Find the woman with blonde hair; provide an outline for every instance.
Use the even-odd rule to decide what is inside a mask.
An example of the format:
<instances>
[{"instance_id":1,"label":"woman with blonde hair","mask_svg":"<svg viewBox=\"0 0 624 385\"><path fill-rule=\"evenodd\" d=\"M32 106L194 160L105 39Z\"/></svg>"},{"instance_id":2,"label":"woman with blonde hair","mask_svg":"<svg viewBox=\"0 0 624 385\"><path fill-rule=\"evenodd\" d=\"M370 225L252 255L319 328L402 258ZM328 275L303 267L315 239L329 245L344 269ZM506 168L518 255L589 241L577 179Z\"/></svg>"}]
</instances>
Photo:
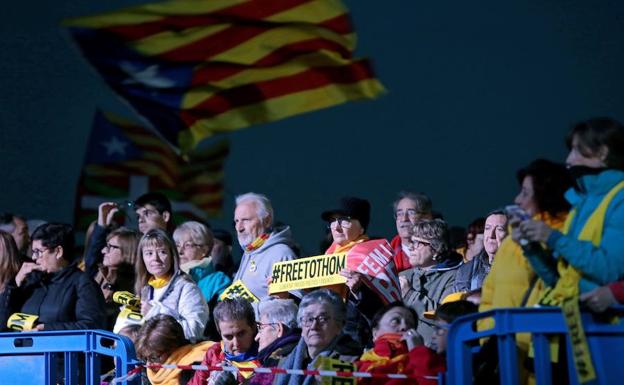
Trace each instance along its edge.
<instances>
[{"instance_id":1,"label":"woman with blonde hair","mask_svg":"<svg viewBox=\"0 0 624 385\"><path fill-rule=\"evenodd\" d=\"M179 256L176 246L167 233L159 229L152 229L145 234L139 243L138 248L140 257L137 263L137 272L136 289L140 292L141 302L141 313L145 321L159 314L167 314L173 316L182 326L186 338L192 342L202 338L209 316L209 308L198 287L192 279L180 269Z\"/></svg>"},{"instance_id":2,"label":"woman with blonde hair","mask_svg":"<svg viewBox=\"0 0 624 385\"><path fill-rule=\"evenodd\" d=\"M15 278L21 266L20 256L15 242L11 234L0 230L0 323L0 330L5 330L8 317L16 310L15 297Z\"/></svg>"}]
</instances>

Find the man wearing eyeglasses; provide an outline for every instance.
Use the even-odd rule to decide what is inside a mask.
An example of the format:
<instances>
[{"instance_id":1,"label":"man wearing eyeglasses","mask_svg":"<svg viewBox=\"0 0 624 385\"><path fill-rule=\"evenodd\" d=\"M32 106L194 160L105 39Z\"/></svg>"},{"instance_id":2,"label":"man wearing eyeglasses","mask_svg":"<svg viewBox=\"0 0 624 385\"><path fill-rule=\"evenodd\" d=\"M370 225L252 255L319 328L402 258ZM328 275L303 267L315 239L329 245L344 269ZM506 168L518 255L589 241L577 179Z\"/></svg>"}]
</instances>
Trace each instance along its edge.
<instances>
[{"instance_id":1,"label":"man wearing eyeglasses","mask_svg":"<svg viewBox=\"0 0 624 385\"><path fill-rule=\"evenodd\" d=\"M262 367L276 367L281 360L291 353L301 338L301 329L298 328L297 319L298 308L294 301L289 299L275 299L270 297L261 301L258 306L259 322L257 322L257 333L255 339L259 345L258 361ZM253 385L272 384L275 376L273 373L257 373L251 379L248 385Z\"/></svg>"},{"instance_id":2,"label":"man wearing eyeglasses","mask_svg":"<svg viewBox=\"0 0 624 385\"><path fill-rule=\"evenodd\" d=\"M391 243L394 253L394 261L398 272L410 269L412 267L409 261L409 249L411 241L412 231L413 226L416 221L424 219L432 219L432 201L427 195L420 193L416 193L404 191L398 194L398 198L393 204L393 209L397 232L397 235L392 239Z\"/></svg>"}]
</instances>

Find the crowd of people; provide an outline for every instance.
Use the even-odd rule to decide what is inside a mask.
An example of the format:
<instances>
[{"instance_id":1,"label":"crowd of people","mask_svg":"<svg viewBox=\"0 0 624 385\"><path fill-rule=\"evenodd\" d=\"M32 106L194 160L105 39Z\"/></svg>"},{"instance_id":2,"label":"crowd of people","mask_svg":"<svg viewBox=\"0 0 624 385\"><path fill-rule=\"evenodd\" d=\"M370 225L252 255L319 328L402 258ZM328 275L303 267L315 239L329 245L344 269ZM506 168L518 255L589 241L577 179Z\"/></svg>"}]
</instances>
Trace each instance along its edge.
<instances>
[{"instance_id":1,"label":"crowd of people","mask_svg":"<svg viewBox=\"0 0 624 385\"><path fill-rule=\"evenodd\" d=\"M401 192L393 206L397 232L388 241L393 253L391 268L397 272L401 301L392 302L379 295L359 271L346 268L339 271L345 283L269 296L269 287L274 263L301 259L289 226L275 223L271 201L264 195L248 192L237 197L233 219L235 235L244 254L237 266L232 257L232 234L193 220L175 225L170 201L162 194L150 191L133 202L139 229L132 229L117 225L118 204L106 201L99 206L98 217L87 233L84 252L76 253L72 226L59 223L43 223L29 231L26 220L15 214L0 215L0 324L3 330L29 330L104 329L130 337L140 358L149 364L202 364L210 367L308 369L324 369L338 361L353 364L352 370L383 374L398 373L410 375L410 380L373 378L359 379L360 384L436 384L438 375L446 370L447 331L454 320L468 314L497 308L560 304L563 296L576 296L590 311L601 312L624 299L624 126L611 118L596 118L573 125L566 142L570 151L564 164L538 158L517 171L519 190L513 205L495 209L471 222L458 238L425 193ZM233 370L194 371L154 366L145 370L149 384L205 384L312 385L320 382L319 376ZM328 225L324 254L345 253L369 241L370 203L364 199L348 195L319 216ZM228 286L241 282L253 298L222 295ZM530 351L530 337L517 336L518 350L526 356ZM491 328L491 318L480 321L478 328Z\"/></svg>"}]
</instances>

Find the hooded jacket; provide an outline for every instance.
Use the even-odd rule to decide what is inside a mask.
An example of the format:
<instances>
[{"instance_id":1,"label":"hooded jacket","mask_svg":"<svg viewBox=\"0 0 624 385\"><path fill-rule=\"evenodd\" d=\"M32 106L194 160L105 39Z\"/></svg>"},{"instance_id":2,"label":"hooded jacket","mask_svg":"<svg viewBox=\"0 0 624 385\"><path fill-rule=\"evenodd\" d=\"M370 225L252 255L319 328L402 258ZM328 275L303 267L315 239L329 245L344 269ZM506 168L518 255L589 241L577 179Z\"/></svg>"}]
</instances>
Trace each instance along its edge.
<instances>
[{"instance_id":1,"label":"hooded jacket","mask_svg":"<svg viewBox=\"0 0 624 385\"><path fill-rule=\"evenodd\" d=\"M567 234L554 230L547 241L548 248L552 253L550 260L544 261L542 256L524 252L537 274L550 286L554 285L559 277L554 263L560 256L583 274L579 284L581 293L589 291L593 289L613 282L624 277L624 220L624 190L619 191L608 206L605 217L600 245L596 247L589 241L578 240L578 237L588 219L611 189L624 179L624 171L608 169L596 175L586 175L577 180L578 189L572 188L566 192L565 197L571 204L576 213Z\"/></svg>"},{"instance_id":2,"label":"hooded jacket","mask_svg":"<svg viewBox=\"0 0 624 385\"><path fill-rule=\"evenodd\" d=\"M426 346L430 346L431 340L434 330L431 320L426 318L423 314L428 311L434 311L438 306L444 297L454 292L455 280L455 276L458 269L462 264L462 256L452 250L449 256L440 263L428 269L414 268L399 273L399 275L405 277L408 283L408 290L403 297L403 302L417 312L419 319L417 331L423 338Z\"/></svg>"},{"instance_id":3,"label":"hooded jacket","mask_svg":"<svg viewBox=\"0 0 624 385\"><path fill-rule=\"evenodd\" d=\"M242 257L240 265L233 281L241 280L244 284L258 299L262 299L268 295L268 287L267 280L271 276L273 264L277 262L292 260L298 258L292 249L293 242L289 226L279 229L275 229L261 247L250 252L245 251Z\"/></svg>"}]
</instances>

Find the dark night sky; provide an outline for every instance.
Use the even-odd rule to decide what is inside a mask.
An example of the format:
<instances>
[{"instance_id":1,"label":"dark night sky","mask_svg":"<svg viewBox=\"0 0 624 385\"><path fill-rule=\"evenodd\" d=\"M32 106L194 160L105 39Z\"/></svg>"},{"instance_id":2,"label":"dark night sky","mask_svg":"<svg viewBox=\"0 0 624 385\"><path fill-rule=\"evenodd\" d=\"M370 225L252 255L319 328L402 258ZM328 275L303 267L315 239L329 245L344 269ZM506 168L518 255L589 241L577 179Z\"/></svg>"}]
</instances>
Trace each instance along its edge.
<instances>
[{"instance_id":1,"label":"dark night sky","mask_svg":"<svg viewBox=\"0 0 624 385\"><path fill-rule=\"evenodd\" d=\"M234 195L249 191L266 193L274 202L277 219L291 224L305 254L315 254L324 229L319 212L334 205L341 195L352 194L368 198L373 206L370 234L390 236L394 233L390 205L399 189L426 191L433 199L435 207L453 224L463 225L493 208L510 202L516 194L515 170L539 156L562 161L567 153L562 140L572 122L598 115L610 115L624 120L624 22L624 3L615 1L490 1L474 2L368 1L348 1L359 36L358 55L372 57L378 76L389 92L375 101L351 103L230 134L233 146L227 165L225 217L214 222L219 226L229 226ZM0 161L3 185L0 195L0 210L16 211L28 217L72 221L75 189L93 116L96 106L134 117L82 60L59 25L60 19L119 8L132 2L62 0L52 3L45 1L5 3L0 44L2 55L0 77Z\"/></svg>"}]
</instances>

